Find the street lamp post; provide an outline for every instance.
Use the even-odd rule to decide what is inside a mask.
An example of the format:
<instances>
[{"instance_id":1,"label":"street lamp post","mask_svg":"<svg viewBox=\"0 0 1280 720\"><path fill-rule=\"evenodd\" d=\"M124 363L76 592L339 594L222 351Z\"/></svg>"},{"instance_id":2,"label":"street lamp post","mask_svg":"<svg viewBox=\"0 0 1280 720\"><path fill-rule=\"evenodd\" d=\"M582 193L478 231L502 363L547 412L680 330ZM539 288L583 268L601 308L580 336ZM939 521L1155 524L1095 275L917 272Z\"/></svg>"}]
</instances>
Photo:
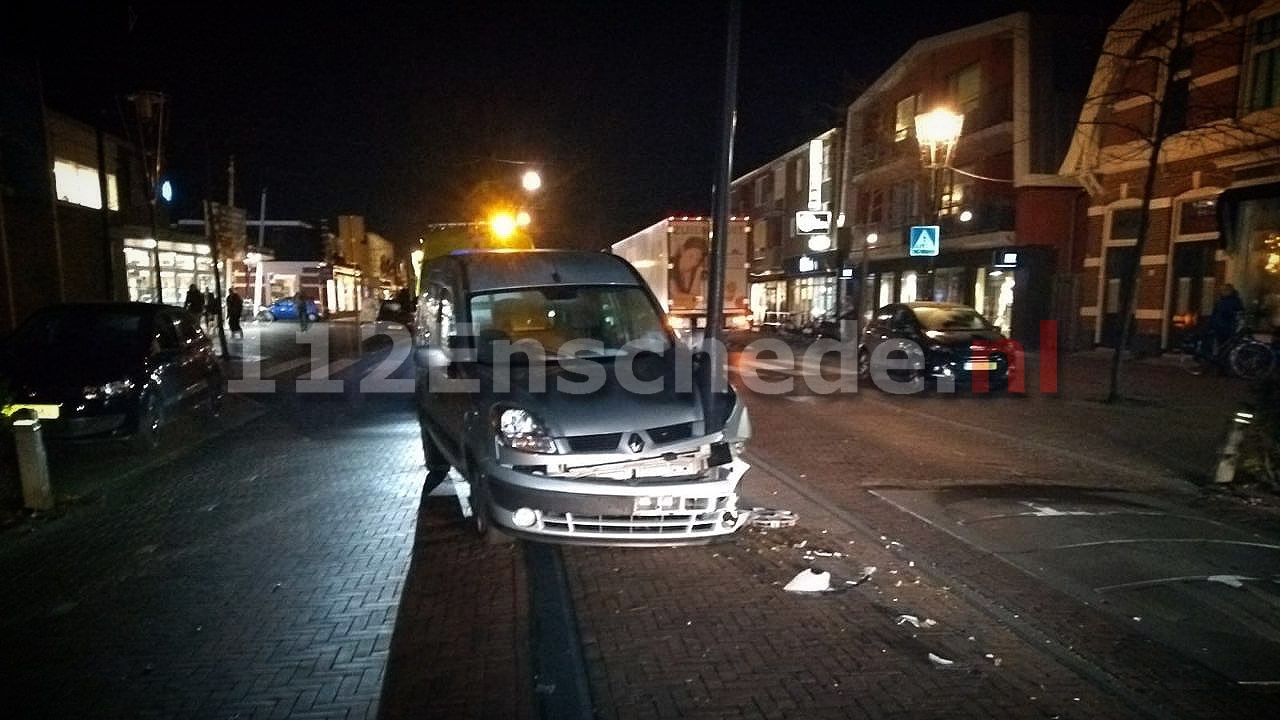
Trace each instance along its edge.
<instances>
[{"instance_id":1,"label":"street lamp post","mask_svg":"<svg viewBox=\"0 0 1280 720\"><path fill-rule=\"evenodd\" d=\"M930 213L933 225L940 226L942 188L940 181L942 170L950 166L954 152L962 131L964 115L939 106L928 113L917 115L915 119L916 138L920 149L922 164L930 171ZM934 286L936 255L930 256L927 274L926 291L929 299L934 300ZM934 240L940 243L940 237Z\"/></svg>"}]
</instances>

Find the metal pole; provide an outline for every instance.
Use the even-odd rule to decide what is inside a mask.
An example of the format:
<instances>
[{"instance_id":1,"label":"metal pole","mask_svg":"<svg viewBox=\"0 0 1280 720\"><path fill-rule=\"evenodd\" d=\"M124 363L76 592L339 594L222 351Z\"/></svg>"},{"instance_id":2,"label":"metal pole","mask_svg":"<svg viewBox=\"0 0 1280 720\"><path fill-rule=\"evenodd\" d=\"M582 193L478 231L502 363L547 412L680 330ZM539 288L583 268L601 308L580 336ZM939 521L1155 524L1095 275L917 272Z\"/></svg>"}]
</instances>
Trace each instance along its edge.
<instances>
[{"instance_id":1,"label":"metal pole","mask_svg":"<svg viewBox=\"0 0 1280 720\"><path fill-rule=\"evenodd\" d=\"M152 251L155 294L152 302L163 303L163 297L158 242L158 233L156 213L156 187L151 187L151 197L148 203L149 221L152 239Z\"/></svg>"},{"instance_id":2,"label":"metal pole","mask_svg":"<svg viewBox=\"0 0 1280 720\"><path fill-rule=\"evenodd\" d=\"M8 313L8 330L16 328L18 319L13 279L13 273L6 226L4 193L0 191L0 264L3 262L6 298ZM0 169L4 165L0 163Z\"/></svg>"},{"instance_id":3,"label":"metal pole","mask_svg":"<svg viewBox=\"0 0 1280 720\"><path fill-rule=\"evenodd\" d=\"M206 236L208 240L213 264L213 272L215 287L214 300L216 304L214 311L214 319L217 324L220 349L224 359L230 357L223 321L223 289L219 267L219 252L217 235L212 230L210 201L206 200L204 206Z\"/></svg>"},{"instance_id":4,"label":"metal pole","mask_svg":"<svg viewBox=\"0 0 1280 720\"><path fill-rule=\"evenodd\" d=\"M98 166L98 182L101 205L99 212L101 239L104 255L103 269L105 276L105 283L104 288L106 300L116 300L114 290L114 254L110 234L109 214L110 209L106 159L105 140L101 117L95 124L96 151Z\"/></svg>"},{"instance_id":5,"label":"metal pole","mask_svg":"<svg viewBox=\"0 0 1280 720\"><path fill-rule=\"evenodd\" d=\"M720 162L714 196L713 232L708 290L706 328L703 347L709 354L710 370L707 391L707 431L713 432L722 428L722 394L727 386L727 359L724 355L721 337L723 318L725 264L729 231L729 201L733 159L733 144L736 125L736 95L741 7L740 0L730 0L725 61L726 68L723 97Z\"/></svg>"}]
</instances>

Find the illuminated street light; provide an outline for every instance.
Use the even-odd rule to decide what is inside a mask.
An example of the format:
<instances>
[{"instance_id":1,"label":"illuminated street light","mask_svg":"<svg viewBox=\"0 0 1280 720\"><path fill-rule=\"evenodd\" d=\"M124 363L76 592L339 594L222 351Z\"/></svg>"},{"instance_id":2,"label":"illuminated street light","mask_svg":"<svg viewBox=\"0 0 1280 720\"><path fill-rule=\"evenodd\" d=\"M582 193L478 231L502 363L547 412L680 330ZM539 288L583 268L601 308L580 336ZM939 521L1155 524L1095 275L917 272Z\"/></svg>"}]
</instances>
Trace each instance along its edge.
<instances>
[{"instance_id":1,"label":"illuminated street light","mask_svg":"<svg viewBox=\"0 0 1280 720\"><path fill-rule=\"evenodd\" d=\"M522 210L517 213L515 220L518 226L525 227L531 223L531 216L526 210Z\"/></svg>"},{"instance_id":2,"label":"illuminated street light","mask_svg":"<svg viewBox=\"0 0 1280 720\"><path fill-rule=\"evenodd\" d=\"M930 200L933 225L939 225L943 187L940 178L941 171L951 165L955 149L962 132L964 115L944 108L936 108L930 112L915 116L916 137L921 154L922 164L930 171ZM934 285L935 256L930 255L926 289L926 299L937 300ZM940 243L940 236L935 241Z\"/></svg>"},{"instance_id":3,"label":"illuminated street light","mask_svg":"<svg viewBox=\"0 0 1280 720\"><path fill-rule=\"evenodd\" d=\"M517 219L510 212L502 211L494 214L490 217L489 222L490 229L494 236L500 240L504 241L508 239L515 233L518 226Z\"/></svg>"},{"instance_id":4,"label":"illuminated street light","mask_svg":"<svg viewBox=\"0 0 1280 720\"><path fill-rule=\"evenodd\" d=\"M529 170L522 174L521 183L525 191L530 192L535 192L541 188L542 184L542 179L539 173L535 170Z\"/></svg>"},{"instance_id":5,"label":"illuminated street light","mask_svg":"<svg viewBox=\"0 0 1280 720\"><path fill-rule=\"evenodd\" d=\"M931 169L941 168L950 164L952 155L962 131L964 115L942 108L937 108L927 113L917 115L915 119L916 137L920 147L925 166Z\"/></svg>"}]
</instances>

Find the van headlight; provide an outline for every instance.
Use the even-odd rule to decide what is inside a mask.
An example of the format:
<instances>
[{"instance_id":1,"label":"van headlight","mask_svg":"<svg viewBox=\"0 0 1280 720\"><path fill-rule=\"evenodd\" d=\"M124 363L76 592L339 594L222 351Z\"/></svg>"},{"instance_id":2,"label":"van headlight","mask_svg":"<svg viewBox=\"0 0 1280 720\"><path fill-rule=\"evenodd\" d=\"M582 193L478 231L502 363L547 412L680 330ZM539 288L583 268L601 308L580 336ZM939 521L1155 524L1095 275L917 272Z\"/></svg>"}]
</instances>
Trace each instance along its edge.
<instances>
[{"instance_id":1,"label":"van headlight","mask_svg":"<svg viewBox=\"0 0 1280 720\"><path fill-rule=\"evenodd\" d=\"M506 446L519 451L542 454L557 454L557 448L545 426L535 415L521 408L500 408L495 411L494 428L498 437Z\"/></svg>"},{"instance_id":2,"label":"van headlight","mask_svg":"<svg viewBox=\"0 0 1280 720\"><path fill-rule=\"evenodd\" d=\"M98 386L85 386L83 389L83 395L86 400L109 399L121 396L130 392L134 387L134 382L128 379L109 382Z\"/></svg>"}]
</instances>

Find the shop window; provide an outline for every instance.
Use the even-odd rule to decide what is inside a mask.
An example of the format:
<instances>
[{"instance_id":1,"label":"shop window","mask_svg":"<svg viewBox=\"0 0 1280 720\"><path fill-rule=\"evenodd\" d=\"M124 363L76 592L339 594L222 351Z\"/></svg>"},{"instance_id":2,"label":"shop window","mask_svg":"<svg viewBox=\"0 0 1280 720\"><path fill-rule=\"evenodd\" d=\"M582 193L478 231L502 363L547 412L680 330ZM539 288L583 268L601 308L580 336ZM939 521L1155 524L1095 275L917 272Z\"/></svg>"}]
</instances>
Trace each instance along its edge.
<instances>
[{"instance_id":1,"label":"shop window","mask_svg":"<svg viewBox=\"0 0 1280 720\"><path fill-rule=\"evenodd\" d=\"M102 209L101 189L99 183L99 174L96 168L61 159L54 159L54 174L56 193L59 200L94 209ZM114 211L119 210L119 201L116 175L107 173L107 195L108 209Z\"/></svg>"},{"instance_id":2,"label":"shop window","mask_svg":"<svg viewBox=\"0 0 1280 720\"><path fill-rule=\"evenodd\" d=\"M895 142L904 141L914 136L914 124L918 109L919 94L912 94L898 101L896 105L895 118L895 129L894 138Z\"/></svg>"},{"instance_id":3,"label":"shop window","mask_svg":"<svg viewBox=\"0 0 1280 720\"><path fill-rule=\"evenodd\" d=\"M895 273L889 272L882 274L880 278L879 297L879 307L887 306L893 302L893 292L896 278Z\"/></svg>"},{"instance_id":4,"label":"shop window","mask_svg":"<svg viewBox=\"0 0 1280 720\"><path fill-rule=\"evenodd\" d=\"M979 64L974 63L948 76L948 84L949 94L956 112L968 114L974 113L979 108L981 91L981 76Z\"/></svg>"},{"instance_id":5,"label":"shop window","mask_svg":"<svg viewBox=\"0 0 1280 720\"><path fill-rule=\"evenodd\" d=\"M1251 28L1245 103L1244 111L1249 112L1274 107L1280 104L1280 14L1275 14L1255 21Z\"/></svg>"},{"instance_id":6,"label":"shop window","mask_svg":"<svg viewBox=\"0 0 1280 720\"><path fill-rule=\"evenodd\" d=\"M1012 325L1015 279L1012 273L999 270L989 270L979 277L979 282L984 282L984 301L978 308L991 323L1001 328L1006 334L1010 332Z\"/></svg>"},{"instance_id":7,"label":"shop window","mask_svg":"<svg viewBox=\"0 0 1280 720\"><path fill-rule=\"evenodd\" d=\"M939 302L954 302L959 303L964 301L963 291L964 268L940 268L935 271L933 286L933 300Z\"/></svg>"},{"instance_id":8,"label":"shop window","mask_svg":"<svg viewBox=\"0 0 1280 720\"><path fill-rule=\"evenodd\" d=\"M862 308L862 315L865 321L869 321L876 307L874 301L876 298L876 278L870 274L864 280L861 300Z\"/></svg>"},{"instance_id":9,"label":"shop window","mask_svg":"<svg viewBox=\"0 0 1280 720\"><path fill-rule=\"evenodd\" d=\"M899 302L907 303L916 301L917 297L917 288L918 274L913 271L903 272L899 295Z\"/></svg>"}]
</instances>

